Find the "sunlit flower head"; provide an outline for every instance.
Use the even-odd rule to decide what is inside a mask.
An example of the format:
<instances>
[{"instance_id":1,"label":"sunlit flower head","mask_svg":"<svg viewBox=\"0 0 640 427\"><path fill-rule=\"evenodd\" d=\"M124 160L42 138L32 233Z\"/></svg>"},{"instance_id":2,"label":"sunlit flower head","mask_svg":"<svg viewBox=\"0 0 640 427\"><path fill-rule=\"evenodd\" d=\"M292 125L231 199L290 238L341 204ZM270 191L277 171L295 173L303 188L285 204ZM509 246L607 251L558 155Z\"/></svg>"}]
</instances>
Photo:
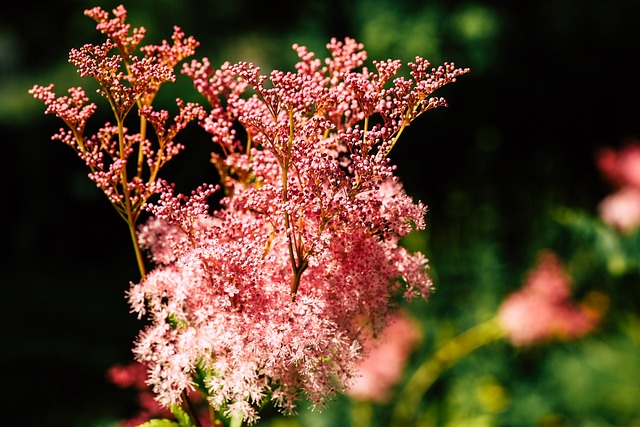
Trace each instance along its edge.
<instances>
[{"instance_id":1,"label":"sunlit flower head","mask_svg":"<svg viewBox=\"0 0 640 427\"><path fill-rule=\"evenodd\" d=\"M295 72L273 71L265 75L252 63L223 64L215 71L207 60L193 61L182 69L211 107L200 123L217 147L211 159L219 172L224 195L212 215L205 202L213 187L198 188L191 196L177 195L167 186L158 203L148 207L154 218L140 229L140 243L159 264L142 282L132 286L129 295L133 310L150 318L149 326L140 334L135 350L138 359L149 364L150 383L164 404L180 403L182 391L190 387L193 369L205 372L210 404L229 415L237 411L249 425L257 421L257 409L267 398L284 413L294 413L298 400L307 400L319 407L349 384L368 334L359 321L364 318L374 333L382 331L399 298L429 297L432 286L427 260L422 253L410 253L399 244L401 238L416 229L425 229L426 206L407 195L388 154L411 121L428 110L447 105L432 93L468 71L449 63L433 68L422 57L409 64L411 78L394 77L400 62L374 62L375 71L362 66L367 56L361 44L348 38L328 42L329 58L319 60L303 46L293 46L300 59ZM387 372L380 385L392 382L395 374Z\"/></svg>"}]
</instances>

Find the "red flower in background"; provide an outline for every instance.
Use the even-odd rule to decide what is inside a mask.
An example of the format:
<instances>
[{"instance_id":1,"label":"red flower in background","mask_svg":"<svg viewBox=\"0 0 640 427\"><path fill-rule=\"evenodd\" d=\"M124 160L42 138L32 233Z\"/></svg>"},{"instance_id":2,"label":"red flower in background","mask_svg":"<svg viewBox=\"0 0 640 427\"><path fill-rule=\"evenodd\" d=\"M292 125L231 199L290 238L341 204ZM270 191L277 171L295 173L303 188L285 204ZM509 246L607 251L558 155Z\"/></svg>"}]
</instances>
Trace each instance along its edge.
<instances>
[{"instance_id":1,"label":"red flower in background","mask_svg":"<svg viewBox=\"0 0 640 427\"><path fill-rule=\"evenodd\" d=\"M126 365L113 365L107 372L107 377L110 382L121 388L132 388L138 392L138 410L132 417L121 420L119 426L122 427L136 427L152 419L160 418L167 419L175 418L169 409L157 401L151 389L147 383L147 371L148 367L144 364L137 362L133 362ZM199 417L202 426L210 426L206 409ZM190 395L194 402L202 401L202 397L193 392Z\"/></svg>"},{"instance_id":2,"label":"red flower in background","mask_svg":"<svg viewBox=\"0 0 640 427\"><path fill-rule=\"evenodd\" d=\"M399 382L410 354L415 347L421 336L419 324L407 315L399 311L379 336L364 342L364 358L356 369L355 377L353 382L346 392L348 396L361 400L369 400L374 402L383 403L387 402L391 397L392 388Z\"/></svg>"},{"instance_id":3,"label":"red flower in background","mask_svg":"<svg viewBox=\"0 0 640 427\"><path fill-rule=\"evenodd\" d=\"M571 299L570 285L572 278L564 271L563 266L557 256L551 252L544 252L540 257L537 265L529 274L523 288L510 295L503 303L499 310L498 315L501 324L513 344L517 346L522 346L555 339L575 339L583 336L591 331L596 327L599 315L590 308L574 304Z\"/></svg>"},{"instance_id":4,"label":"red flower in background","mask_svg":"<svg viewBox=\"0 0 640 427\"><path fill-rule=\"evenodd\" d=\"M622 231L631 231L640 225L640 141L631 140L617 151L611 148L602 149L597 155L597 165L604 177L617 187L615 192L603 199L598 208L601 216L605 222Z\"/></svg>"}]
</instances>

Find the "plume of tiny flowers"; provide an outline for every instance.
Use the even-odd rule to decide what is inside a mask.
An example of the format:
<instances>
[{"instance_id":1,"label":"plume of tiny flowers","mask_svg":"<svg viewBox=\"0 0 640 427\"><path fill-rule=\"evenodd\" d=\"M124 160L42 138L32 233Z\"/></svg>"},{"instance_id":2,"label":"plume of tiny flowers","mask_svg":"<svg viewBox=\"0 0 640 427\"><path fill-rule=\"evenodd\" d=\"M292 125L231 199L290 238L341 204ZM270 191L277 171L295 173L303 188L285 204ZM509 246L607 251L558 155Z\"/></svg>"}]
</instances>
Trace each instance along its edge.
<instances>
[{"instance_id":1,"label":"plume of tiny flowers","mask_svg":"<svg viewBox=\"0 0 640 427\"><path fill-rule=\"evenodd\" d=\"M412 79L394 77L401 64L397 61L375 62L376 73L363 66L367 56L362 45L350 38L328 42L330 57L322 61L304 47L293 45L300 59L295 72L272 71L267 77L253 63L226 63L215 70L206 58L183 67L211 108L200 122L217 147L212 155L224 192L217 208L212 211L206 201L218 188L205 185L189 195L175 194L171 185L164 185L158 203L145 205L153 217L139 229L139 240L157 266L139 283L133 283L128 294L132 310L150 321L135 343L136 358L149 366L149 381L162 404L179 404L183 390L194 386L193 375L201 377L212 408L253 424L259 419L258 408L269 399L284 413L293 413L300 398L321 407L337 391L343 391L352 378L364 338L385 328L399 295L407 299L429 296L432 286L423 254L407 252L398 241L413 230L424 228L426 207L406 194L387 155L402 132L419 114L446 103L431 93L469 70L449 64L430 70L428 62L420 58L410 64Z\"/></svg>"},{"instance_id":2,"label":"plume of tiny flowers","mask_svg":"<svg viewBox=\"0 0 640 427\"><path fill-rule=\"evenodd\" d=\"M91 135L87 134L87 122L97 109L81 87L70 88L67 95L57 96L53 85L43 86L35 85L29 92L46 105L46 114L52 114L62 119L66 126L51 138L63 142L72 148L91 170L89 176L107 196L120 215L127 221L132 229L137 222L142 206L157 191L160 169L184 148L173 139L190 122L203 117L204 110L196 104L177 100L178 112L171 123L168 111L154 109L151 104L161 85L175 80L174 67L183 59L193 54L198 44L192 37L186 37L178 27L174 27L173 45L164 40L160 46L149 45L140 47L146 32L143 27L132 29L125 23L126 9L121 5L112 11L114 17L99 7L86 10L84 14L98 22L96 28L107 36L106 42L98 45L87 44L79 49L72 49L68 60L75 65L80 75L94 78L99 85L98 93L109 102L115 122L107 122ZM139 124L137 131L125 125L125 121L136 105L138 110ZM147 124L151 125L155 134L155 145L148 135ZM135 55L138 49L143 53L142 57Z\"/></svg>"},{"instance_id":3,"label":"plume of tiny flowers","mask_svg":"<svg viewBox=\"0 0 640 427\"><path fill-rule=\"evenodd\" d=\"M556 339L575 339L583 336L592 331L597 325L599 318L599 314L587 305L577 305L571 301L571 277L565 271L563 265L554 252L544 252L540 255L537 265L529 273L523 288L510 295L502 304L498 312L498 318L510 341L517 346L523 346Z\"/></svg>"},{"instance_id":4,"label":"plume of tiny flowers","mask_svg":"<svg viewBox=\"0 0 640 427\"><path fill-rule=\"evenodd\" d=\"M597 164L603 176L615 186L615 190L601 201L598 207L600 215L605 222L622 231L629 232L640 226L640 141L631 140L618 150L607 148L600 150L597 156Z\"/></svg>"}]
</instances>

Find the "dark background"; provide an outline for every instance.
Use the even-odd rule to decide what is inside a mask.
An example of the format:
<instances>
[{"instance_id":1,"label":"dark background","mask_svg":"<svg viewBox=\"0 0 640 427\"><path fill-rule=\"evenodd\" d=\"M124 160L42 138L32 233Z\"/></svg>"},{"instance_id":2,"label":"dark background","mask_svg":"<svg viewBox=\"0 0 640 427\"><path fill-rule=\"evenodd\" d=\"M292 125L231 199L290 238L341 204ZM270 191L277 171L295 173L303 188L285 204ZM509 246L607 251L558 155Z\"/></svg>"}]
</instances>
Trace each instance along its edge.
<instances>
[{"instance_id":1,"label":"dark background","mask_svg":"<svg viewBox=\"0 0 640 427\"><path fill-rule=\"evenodd\" d=\"M420 1L398 0L229 2L148 0L125 3L132 26L146 26L148 44L169 37L175 24L202 43L195 57L209 56L216 65L225 60L253 60L267 72L274 68L290 68L296 59L291 43L306 44L322 58L328 38L351 36L364 43L371 59L427 57L436 65L448 60L473 71L442 91L451 107L430 112L412 125L391 156L409 192L430 206L425 248L432 262L437 289L428 306L436 313L466 313L474 287L465 272L479 268L478 254L497 251L506 281L492 289L499 293L514 286L542 244L549 244L545 230L549 208L560 204L591 210L610 189L595 170L594 153L601 146L616 146L640 133L640 81L638 73L640 1L553 0L525 1ZM82 10L97 5L109 10L120 2L61 1L53 2L20 1L0 15L0 132L2 147L2 222L5 226L2 289L4 390L7 395L0 418L20 419L25 426L88 426L126 414L132 404L130 396L107 382L104 375L111 364L129 361L131 343L141 325L128 310L124 293L138 273L125 225L87 177L82 163L69 148L49 138L63 123L43 113L43 106L26 92L35 84L55 83L59 94L71 86L85 84L66 61L70 48L103 40ZM167 171L187 189L215 178L207 163L208 140L199 137L185 143L190 147ZM194 96L183 75L175 88L167 88L166 99Z\"/></svg>"}]
</instances>

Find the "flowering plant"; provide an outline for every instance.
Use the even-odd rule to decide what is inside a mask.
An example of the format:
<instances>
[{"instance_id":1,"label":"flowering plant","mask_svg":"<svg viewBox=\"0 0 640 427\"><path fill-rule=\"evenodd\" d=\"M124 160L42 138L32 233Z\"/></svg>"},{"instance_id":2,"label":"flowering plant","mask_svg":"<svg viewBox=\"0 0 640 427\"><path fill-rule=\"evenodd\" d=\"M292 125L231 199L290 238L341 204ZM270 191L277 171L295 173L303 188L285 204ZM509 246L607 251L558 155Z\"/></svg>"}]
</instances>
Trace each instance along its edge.
<instances>
[{"instance_id":1,"label":"flowering plant","mask_svg":"<svg viewBox=\"0 0 640 427\"><path fill-rule=\"evenodd\" d=\"M104 193L128 226L141 276L127 293L132 310L147 321L134 346L135 358L147 367L147 381L159 403L171 409L176 421L149 421L146 425L198 426L201 422L192 407L190 393L197 389L208 403L211 425L224 420L234 426L258 422L260 409L268 402L290 415L302 398L322 407L335 392L344 391L351 381L363 343L383 330L394 310L396 298L428 297L432 287L427 260L421 253L409 253L398 241L413 230L425 228L425 206L406 195L388 155L406 128L424 112L447 104L433 92L469 71L448 63L435 69L421 56L409 63L410 77L399 77L400 60L373 61L374 69L367 68L364 46L352 39L332 40L326 45L330 55L323 62L303 46L293 45L299 59L294 72L273 71L266 76L252 63L223 64L216 70L206 58L183 64L182 73L190 77L208 106L178 100L176 116L153 105L161 85L175 81L175 67L195 52L198 42L175 27L171 42L143 46L145 28L131 28L123 5L109 13L98 7L86 11L107 39L103 44L73 49L69 57L81 76L94 77L112 110L114 123L108 122L89 135L88 122L97 109L82 88L71 88L66 96L56 96L52 86L35 85L29 92L67 125L52 137L72 147L90 170L89 176ZM190 195L176 194L175 185L162 179L159 171L185 147L175 139L190 122L198 123L215 144L211 158L220 182L199 186ZM209 201L213 195L219 196L213 207Z\"/></svg>"}]
</instances>

